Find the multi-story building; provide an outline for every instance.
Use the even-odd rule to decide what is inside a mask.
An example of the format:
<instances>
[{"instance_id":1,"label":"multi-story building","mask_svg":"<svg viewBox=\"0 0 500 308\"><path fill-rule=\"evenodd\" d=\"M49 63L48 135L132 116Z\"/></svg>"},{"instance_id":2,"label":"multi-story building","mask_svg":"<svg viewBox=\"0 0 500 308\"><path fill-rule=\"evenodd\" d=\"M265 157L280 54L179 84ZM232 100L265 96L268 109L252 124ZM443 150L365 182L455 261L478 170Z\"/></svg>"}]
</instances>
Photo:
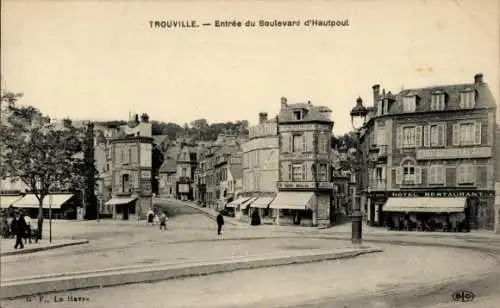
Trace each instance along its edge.
<instances>
[{"instance_id":1,"label":"multi-story building","mask_svg":"<svg viewBox=\"0 0 500 308\"><path fill-rule=\"evenodd\" d=\"M177 158L177 181L176 194L179 199L184 200L193 200L193 185L194 175L197 165L197 152L194 146L184 144Z\"/></svg>"},{"instance_id":2,"label":"multi-story building","mask_svg":"<svg viewBox=\"0 0 500 308\"><path fill-rule=\"evenodd\" d=\"M217 208L217 201L219 197L217 194L218 189L217 188L215 168L215 155L220 146L212 145L207 148L207 149L204 155L204 159L200 163L204 172L200 174L202 184L205 183L205 195L201 198L205 201L204 205L210 208Z\"/></svg>"},{"instance_id":3,"label":"multi-story building","mask_svg":"<svg viewBox=\"0 0 500 308\"><path fill-rule=\"evenodd\" d=\"M143 114L140 122L137 114L128 124L121 127L121 134L112 141L112 173L113 171L112 199L105 204L113 206L113 218L120 218L126 220L131 216L139 218L144 217L147 211L152 208L152 189L151 185L152 179L152 145L153 141L151 124L147 115Z\"/></svg>"},{"instance_id":4,"label":"multi-story building","mask_svg":"<svg viewBox=\"0 0 500 308\"><path fill-rule=\"evenodd\" d=\"M216 186L217 208L222 209L236 198L235 194L235 183L237 179L241 179L242 175L242 156L236 144L231 146L225 146L219 149L215 154L215 159L214 166L215 170Z\"/></svg>"},{"instance_id":5,"label":"multi-story building","mask_svg":"<svg viewBox=\"0 0 500 308\"><path fill-rule=\"evenodd\" d=\"M171 198L176 198L177 173L177 160L171 157L167 157L163 163L159 170L159 194L164 197Z\"/></svg>"},{"instance_id":6,"label":"multi-story building","mask_svg":"<svg viewBox=\"0 0 500 308\"><path fill-rule=\"evenodd\" d=\"M272 221L272 216L268 206L277 195L277 184L279 177L279 150L278 123L276 118L268 119L268 114L263 112L259 114L259 124L249 128L249 140L242 145L243 155L243 169L242 192L239 197L233 204L237 211L239 206L240 214L243 219L248 219L248 214L253 212L252 208L257 210L262 222L266 223Z\"/></svg>"},{"instance_id":7,"label":"multi-story building","mask_svg":"<svg viewBox=\"0 0 500 308\"><path fill-rule=\"evenodd\" d=\"M280 157L278 191L277 197L270 203L270 208L275 209L276 220L278 224L283 223L291 223L318 226L329 225L333 187L330 171L331 157L331 139L333 124L331 117L331 110L323 106L313 106L311 102L305 103L287 104L287 99L283 97L281 101L281 108L278 119L279 127Z\"/></svg>"},{"instance_id":8,"label":"multi-story building","mask_svg":"<svg viewBox=\"0 0 500 308\"><path fill-rule=\"evenodd\" d=\"M363 182L364 190L368 197L366 205L369 223L377 225L388 224L397 228L404 224L406 229L421 225L434 225L433 229L455 229L484 228L489 229L493 228L494 210L494 160L496 104L487 84L483 82L483 74L477 74L474 78L474 82L403 90L395 95L380 91L380 85L373 86L374 111L364 128L364 132L360 141L364 149L364 166L366 177Z\"/></svg>"}]
</instances>

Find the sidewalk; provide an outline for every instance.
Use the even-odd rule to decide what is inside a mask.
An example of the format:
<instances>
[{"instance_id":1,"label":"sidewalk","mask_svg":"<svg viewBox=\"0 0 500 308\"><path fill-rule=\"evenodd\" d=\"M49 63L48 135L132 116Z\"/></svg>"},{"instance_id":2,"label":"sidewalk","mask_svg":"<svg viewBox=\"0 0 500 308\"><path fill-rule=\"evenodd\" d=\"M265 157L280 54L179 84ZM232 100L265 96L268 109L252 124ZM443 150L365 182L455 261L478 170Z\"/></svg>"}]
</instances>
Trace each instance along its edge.
<instances>
[{"instance_id":1,"label":"sidewalk","mask_svg":"<svg viewBox=\"0 0 500 308\"><path fill-rule=\"evenodd\" d=\"M2 257L16 255L25 254L54 249L70 246L76 245L80 245L89 243L89 240L69 240L55 239L50 244L47 239L40 241L37 243L33 242L31 243L25 244L23 249L14 249L15 239L0 239L0 256Z\"/></svg>"}]
</instances>

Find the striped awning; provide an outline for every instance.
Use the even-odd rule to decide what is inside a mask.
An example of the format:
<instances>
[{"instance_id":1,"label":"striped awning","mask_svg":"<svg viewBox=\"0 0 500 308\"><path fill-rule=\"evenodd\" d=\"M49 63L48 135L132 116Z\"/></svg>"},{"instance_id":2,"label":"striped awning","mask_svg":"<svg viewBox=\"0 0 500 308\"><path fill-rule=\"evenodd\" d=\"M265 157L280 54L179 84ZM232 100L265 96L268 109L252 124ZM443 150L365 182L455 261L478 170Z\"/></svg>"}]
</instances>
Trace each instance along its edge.
<instances>
[{"instance_id":1,"label":"striped awning","mask_svg":"<svg viewBox=\"0 0 500 308\"><path fill-rule=\"evenodd\" d=\"M137 199L137 197L114 197L105 203L105 205L114 205L127 204Z\"/></svg>"},{"instance_id":2,"label":"striped awning","mask_svg":"<svg viewBox=\"0 0 500 308\"><path fill-rule=\"evenodd\" d=\"M383 212L402 212L413 213L417 212L438 213L459 213L464 211L466 204L466 198L443 198L437 197L433 198L423 197L417 197L413 198L389 198L382 208Z\"/></svg>"},{"instance_id":3,"label":"striped awning","mask_svg":"<svg viewBox=\"0 0 500 308\"><path fill-rule=\"evenodd\" d=\"M252 208L267 208L271 202L272 202L274 198L272 197L261 197L254 201L251 205Z\"/></svg>"},{"instance_id":4,"label":"striped awning","mask_svg":"<svg viewBox=\"0 0 500 308\"><path fill-rule=\"evenodd\" d=\"M248 197L241 197L227 204L226 207L236 208L237 207L241 204L249 199Z\"/></svg>"},{"instance_id":5,"label":"striped awning","mask_svg":"<svg viewBox=\"0 0 500 308\"><path fill-rule=\"evenodd\" d=\"M279 192L275 198L270 205L270 208L279 209L290 209L303 210L311 208L313 198L314 194L313 192Z\"/></svg>"},{"instance_id":6,"label":"striped awning","mask_svg":"<svg viewBox=\"0 0 500 308\"><path fill-rule=\"evenodd\" d=\"M46 209L52 208L53 209L60 209L63 204L74 196L71 194L51 194L46 196L43 200L43 208ZM33 194L27 194L21 199L13 204L14 207L19 208L39 208L39 201L37 197Z\"/></svg>"},{"instance_id":7,"label":"striped awning","mask_svg":"<svg viewBox=\"0 0 500 308\"><path fill-rule=\"evenodd\" d=\"M247 209L249 205L250 206L257 198L255 197L253 197L249 199L241 204L240 209L241 210Z\"/></svg>"},{"instance_id":8,"label":"striped awning","mask_svg":"<svg viewBox=\"0 0 500 308\"><path fill-rule=\"evenodd\" d=\"M7 208L14 204L17 201L21 199L22 199L23 196L21 195L4 195L0 196L0 208Z\"/></svg>"}]
</instances>

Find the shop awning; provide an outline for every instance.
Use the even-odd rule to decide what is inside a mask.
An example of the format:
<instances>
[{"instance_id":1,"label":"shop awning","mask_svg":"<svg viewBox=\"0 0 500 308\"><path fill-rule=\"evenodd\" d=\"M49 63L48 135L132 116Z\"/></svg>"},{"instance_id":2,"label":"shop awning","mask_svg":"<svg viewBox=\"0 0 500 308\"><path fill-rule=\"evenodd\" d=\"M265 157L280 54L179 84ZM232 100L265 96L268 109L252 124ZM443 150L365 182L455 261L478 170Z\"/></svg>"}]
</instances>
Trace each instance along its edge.
<instances>
[{"instance_id":1,"label":"shop awning","mask_svg":"<svg viewBox=\"0 0 500 308\"><path fill-rule=\"evenodd\" d=\"M53 209L60 209L62 205L68 201L73 195L71 194L51 194L44 197L43 202L43 208L46 209L52 208ZM33 194L27 194L21 199L13 204L14 207L19 208L39 208L39 202L37 197Z\"/></svg>"},{"instance_id":2,"label":"shop awning","mask_svg":"<svg viewBox=\"0 0 500 308\"><path fill-rule=\"evenodd\" d=\"M272 202L274 198L272 197L263 197L259 198L252 203L251 207L256 208L267 208L271 202Z\"/></svg>"},{"instance_id":3,"label":"shop awning","mask_svg":"<svg viewBox=\"0 0 500 308\"><path fill-rule=\"evenodd\" d=\"M0 208L7 208L14 204L17 201L21 199L22 199L23 196L19 195L10 196L4 195L2 196L0 196Z\"/></svg>"},{"instance_id":4,"label":"shop awning","mask_svg":"<svg viewBox=\"0 0 500 308\"><path fill-rule=\"evenodd\" d=\"M404 212L413 213L417 212L438 213L456 213L464 211L466 204L466 198L442 198L438 197L434 198L417 197L415 198L389 198L382 208L383 212Z\"/></svg>"},{"instance_id":5,"label":"shop awning","mask_svg":"<svg viewBox=\"0 0 500 308\"><path fill-rule=\"evenodd\" d=\"M241 204L249 199L248 197L242 197L240 198L239 198L227 204L226 207L236 208L237 207Z\"/></svg>"},{"instance_id":6,"label":"shop awning","mask_svg":"<svg viewBox=\"0 0 500 308\"><path fill-rule=\"evenodd\" d=\"M270 208L279 209L292 209L303 210L311 207L311 203L314 194L311 192L279 192L275 198L270 205Z\"/></svg>"},{"instance_id":7,"label":"shop awning","mask_svg":"<svg viewBox=\"0 0 500 308\"><path fill-rule=\"evenodd\" d=\"M106 202L105 205L114 205L127 204L137 199L137 197L115 197Z\"/></svg>"},{"instance_id":8,"label":"shop awning","mask_svg":"<svg viewBox=\"0 0 500 308\"><path fill-rule=\"evenodd\" d=\"M251 198L241 204L240 209L240 210L247 209L250 204L254 204L252 203L258 198L254 197L252 198Z\"/></svg>"}]
</instances>

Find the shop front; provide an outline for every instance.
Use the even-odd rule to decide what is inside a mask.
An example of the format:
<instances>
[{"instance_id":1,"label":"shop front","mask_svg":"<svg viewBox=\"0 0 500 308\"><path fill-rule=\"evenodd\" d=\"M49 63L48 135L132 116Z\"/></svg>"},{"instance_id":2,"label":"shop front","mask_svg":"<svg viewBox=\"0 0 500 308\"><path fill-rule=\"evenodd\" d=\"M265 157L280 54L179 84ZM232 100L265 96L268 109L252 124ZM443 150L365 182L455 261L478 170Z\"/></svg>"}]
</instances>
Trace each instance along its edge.
<instances>
[{"instance_id":1,"label":"shop front","mask_svg":"<svg viewBox=\"0 0 500 308\"><path fill-rule=\"evenodd\" d=\"M471 229L492 229L494 216L494 191L434 190L436 191L409 191L387 192L387 198L380 211L382 214L378 216L379 221L378 225L382 225L395 230L436 231L468 232ZM383 198L372 198L370 202L374 205L369 209L374 209L373 218L374 222L377 218L377 209L379 208Z\"/></svg>"}]
</instances>

